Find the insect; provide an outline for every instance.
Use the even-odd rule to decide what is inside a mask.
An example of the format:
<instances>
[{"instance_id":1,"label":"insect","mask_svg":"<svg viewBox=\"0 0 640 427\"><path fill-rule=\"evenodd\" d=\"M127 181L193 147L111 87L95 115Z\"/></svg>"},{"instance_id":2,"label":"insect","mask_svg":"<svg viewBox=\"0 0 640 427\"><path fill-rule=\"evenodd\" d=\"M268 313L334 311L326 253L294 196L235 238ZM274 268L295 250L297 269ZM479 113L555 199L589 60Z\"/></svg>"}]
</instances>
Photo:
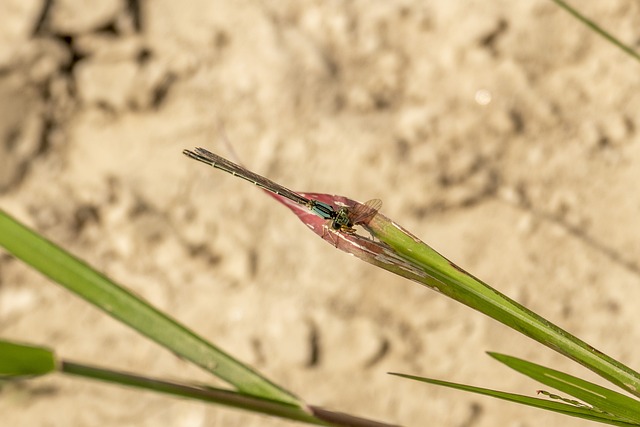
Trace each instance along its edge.
<instances>
[{"instance_id":1,"label":"insect","mask_svg":"<svg viewBox=\"0 0 640 427\"><path fill-rule=\"evenodd\" d=\"M306 208L323 219L330 221L330 227L334 230L349 233L355 233L354 225L367 223L378 211L383 203L378 199L370 200L364 204L359 204L352 207L342 207L337 210L328 204L314 199L307 198L281 185L213 153L203 148L196 148L193 151L184 149L183 154L198 161L246 180L263 189L286 198Z\"/></svg>"},{"instance_id":2,"label":"insect","mask_svg":"<svg viewBox=\"0 0 640 427\"><path fill-rule=\"evenodd\" d=\"M335 218L332 219L331 228L349 233L355 233L354 225L365 224L378 212L382 205L382 201L379 199L371 199L363 204L359 204L353 207L341 207L336 213Z\"/></svg>"}]
</instances>

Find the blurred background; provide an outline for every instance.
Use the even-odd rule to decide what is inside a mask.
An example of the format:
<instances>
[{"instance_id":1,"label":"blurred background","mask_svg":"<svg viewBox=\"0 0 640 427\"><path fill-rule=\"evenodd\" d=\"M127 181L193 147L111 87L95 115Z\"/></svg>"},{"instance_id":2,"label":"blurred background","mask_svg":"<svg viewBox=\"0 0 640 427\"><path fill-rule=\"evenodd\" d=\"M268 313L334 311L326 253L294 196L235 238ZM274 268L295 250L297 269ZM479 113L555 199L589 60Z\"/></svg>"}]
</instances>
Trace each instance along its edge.
<instances>
[{"instance_id":1,"label":"blurred background","mask_svg":"<svg viewBox=\"0 0 640 427\"><path fill-rule=\"evenodd\" d=\"M180 150L200 146L229 158L221 129L246 166L294 190L341 194L358 200L383 199L383 213L492 286L632 368L640 369L638 302L640 298L640 118L640 65L549 1L269 1L3 0L0 4L0 207L314 405L405 425L475 426L584 425L581 421L388 376L390 370L534 395L539 385L493 362L484 351L507 353L598 381L596 376L496 322L434 292L349 257L320 240L284 208L247 183L187 159ZM161 377L215 383L211 377L131 331L5 254L0 254L0 336L50 346L64 358ZM5 425L54 426L278 426L292 423L237 411L78 379L53 376L0 389L0 412ZM640 45L640 4L634 0L576 3L585 13L633 47Z\"/></svg>"}]
</instances>

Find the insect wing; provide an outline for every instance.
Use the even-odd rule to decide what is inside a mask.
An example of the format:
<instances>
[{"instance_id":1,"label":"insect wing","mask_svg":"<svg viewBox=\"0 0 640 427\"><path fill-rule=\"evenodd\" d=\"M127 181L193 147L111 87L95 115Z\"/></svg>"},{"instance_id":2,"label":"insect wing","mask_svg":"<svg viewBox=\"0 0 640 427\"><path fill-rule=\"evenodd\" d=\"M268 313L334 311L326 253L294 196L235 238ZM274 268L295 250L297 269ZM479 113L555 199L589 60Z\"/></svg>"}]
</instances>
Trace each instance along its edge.
<instances>
[{"instance_id":1,"label":"insect wing","mask_svg":"<svg viewBox=\"0 0 640 427\"><path fill-rule=\"evenodd\" d=\"M379 199L373 199L368 201L363 204L359 203L349 211L349 218L351 223L355 225L363 223L367 223L378 212L382 205L382 201Z\"/></svg>"}]
</instances>

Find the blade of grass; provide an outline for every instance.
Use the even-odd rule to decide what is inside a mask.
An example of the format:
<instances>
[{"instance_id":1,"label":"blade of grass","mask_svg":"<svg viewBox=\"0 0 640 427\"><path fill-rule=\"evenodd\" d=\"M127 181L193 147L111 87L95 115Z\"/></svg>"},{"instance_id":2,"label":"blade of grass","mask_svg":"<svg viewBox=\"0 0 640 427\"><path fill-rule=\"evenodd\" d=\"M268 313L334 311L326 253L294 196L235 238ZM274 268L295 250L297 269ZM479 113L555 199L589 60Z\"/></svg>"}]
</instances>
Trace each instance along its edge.
<instances>
[{"instance_id":1,"label":"blade of grass","mask_svg":"<svg viewBox=\"0 0 640 427\"><path fill-rule=\"evenodd\" d=\"M415 275L407 276L487 315L574 360L590 369L615 384L640 397L640 374L610 357L600 352L586 343L524 307L460 268L413 235L378 212L365 227L398 255L423 271L427 277L416 279Z\"/></svg>"},{"instance_id":2,"label":"blade of grass","mask_svg":"<svg viewBox=\"0 0 640 427\"><path fill-rule=\"evenodd\" d=\"M25 377L39 376L58 371L62 373L122 385L183 397L204 401L298 421L321 425L326 425L299 406L256 397L227 390L174 382L106 369L68 361L58 361L53 351L47 348L0 340L0 378L13 380Z\"/></svg>"},{"instance_id":3,"label":"blade of grass","mask_svg":"<svg viewBox=\"0 0 640 427\"><path fill-rule=\"evenodd\" d=\"M236 387L240 392L301 406L302 404L295 396L271 382L155 308L143 300L54 244L45 239L0 210L0 245L12 254L62 286L99 308L111 316L184 358L207 370Z\"/></svg>"},{"instance_id":4,"label":"blade of grass","mask_svg":"<svg viewBox=\"0 0 640 427\"><path fill-rule=\"evenodd\" d=\"M140 376L134 374L119 372L67 361L61 361L61 369L63 373L154 391L214 403L292 420L318 425L352 427L395 427L392 425L350 415L331 411L310 405L302 407L277 401L257 397L222 389L168 381Z\"/></svg>"},{"instance_id":5,"label":"blade of grass","mask_svg":"<svg viewBox=\"0 0 640 427\"><path fill-rule=\"evenodd\" d=\"M312 424L327 425L314 417L302 407L278 401L271 400L227 390L178 382L169 381L96 367L69 361L62 361L60 371L63 373L106 382L182 397L228 406L245 410Z\"/></svg>"},{"instance_id":6,"label":"blade of grass","mask_svg":"<svg viewBox=\"0 0 640 427\"><path fill-rule=\"evenodd\" d=\"M640 397L640 374L595 349L584 342L502 294L447 259L412 234L380 213L362 225L381 242L374 241L357 234L340 233L327 230L326 221L311 213L277 196L272 196L293 211L303 223L324 240L336 247L365 261L416 282L425 285L489 316L582 364L617 385ZM359 203L345 197L316 193L300 193L306 197L332 205L336 209L342 206L355 206Z\"/></svg>"},{"instance_id":7,"label":"blade of grass","mask_svg":"<svg viewBox=\"0 0 640 427\"><path fill-rule=\"evenodd\" d=\"M394 427L391 425L332 411L309 405L300 406L204 385L164 380L63 360L58 360L54 352L48 348L0 340L0 382L21 379L26 376L39 376L55 372L130 387L227 406L248 411L316 425L354 427Z\"/></svg>"},{"instance_id":8,"label":"blade of grass","mask_svg":"<svg viewBox=\"0 0 640 427\"><path fill-rule=\"evenodd\" d=\"M0 340L0 378L14 378L28 376L36 376L46 374L56 370L55 358L52 352L47 349L41 347Z\"/></svg>"},{"instance_id":9,"label":"blade of grass","mask_svg":"<svg viewBox=\"0 0 640 427\"><path fill-rule=\"evenodd\" d=\"M640 54L630 47L622 42L610 33L605 30L593 21L583 15L576 9L570 6L569 4L562 0L551 0L556 4L592 30L636 60L640 62Z\"/></svg>"},{"instance_id":10,"label":"blade of grass","mask_svg":"<svg viewBox=\"0 0 640 427\"><path fill-rule=\"evenodd\" d=\"M562 372L507 355L489 352L489 355L502 363L519 372L541 383L577 398L602 411L615 415L624 420L635 423L640 425L640 401L634 399L617 392Z\"/></svg>"},{"instance_id":11,"label":"blade of grass","mask_svg":"<svg viewBox=\"0 0 640 427\"><path fill-rule=\"evenodd\" d=\"M389 373L393 375L426 383L452 388L492 397L562 414L589 420L618 426L627 427L638 426L639 424L624 421L612 415L602 413L588 408L575 406L544 399L535 398L527 396L467 385L427 378L397 373Z\"/></svg>"},{"instance_id":12,"label":"blade of grass","mask_svg":"<svg viewBox=\"0 0 640 427\"><path fill-rule=\"evenodd\" d=\"M249 411L317 425L352 427L398 427L392 425L346 414L331 411L310 405L302 407L278 401L266 399L222 389L150 378L66 361L61 361L61 369L63 373L164 393L219 404Z\"/></svg>"}]
</instances>

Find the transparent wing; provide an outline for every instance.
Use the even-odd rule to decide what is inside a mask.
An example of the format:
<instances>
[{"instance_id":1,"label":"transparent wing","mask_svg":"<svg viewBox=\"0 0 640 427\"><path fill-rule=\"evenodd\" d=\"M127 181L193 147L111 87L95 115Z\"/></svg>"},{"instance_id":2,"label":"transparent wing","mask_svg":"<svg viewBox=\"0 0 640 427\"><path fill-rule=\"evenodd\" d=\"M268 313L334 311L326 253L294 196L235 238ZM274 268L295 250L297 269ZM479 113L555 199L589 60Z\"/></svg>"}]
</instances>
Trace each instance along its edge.
<instances>
[{"instance_id":1,"label":"transparent wing","mask_svg":"<svg viewBox=\"0 0 640 427\"><path fill-rule=\"evenodd\" d=\"M362 204L358 204L349 210L349 219L352 224L355 225L366 223L378 212L382 205L382 201L379 199L372 199Z\"/></svg>"}]
</instances>

